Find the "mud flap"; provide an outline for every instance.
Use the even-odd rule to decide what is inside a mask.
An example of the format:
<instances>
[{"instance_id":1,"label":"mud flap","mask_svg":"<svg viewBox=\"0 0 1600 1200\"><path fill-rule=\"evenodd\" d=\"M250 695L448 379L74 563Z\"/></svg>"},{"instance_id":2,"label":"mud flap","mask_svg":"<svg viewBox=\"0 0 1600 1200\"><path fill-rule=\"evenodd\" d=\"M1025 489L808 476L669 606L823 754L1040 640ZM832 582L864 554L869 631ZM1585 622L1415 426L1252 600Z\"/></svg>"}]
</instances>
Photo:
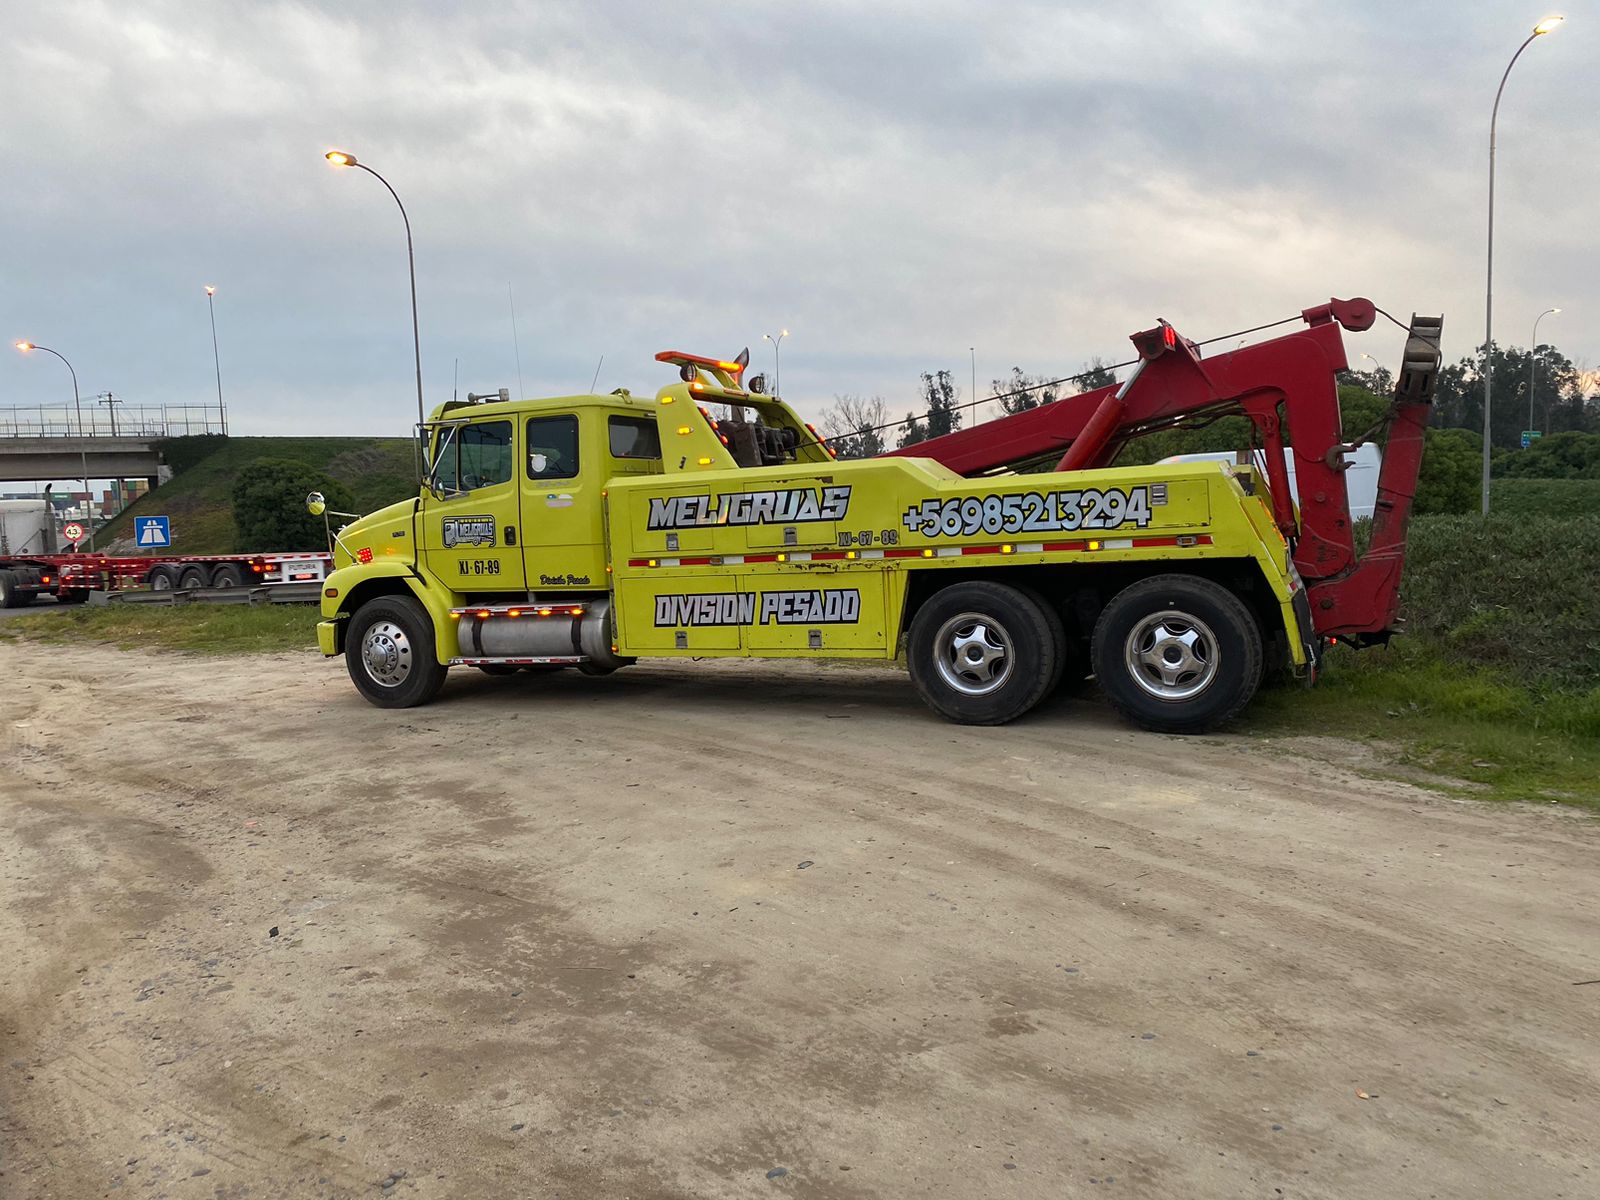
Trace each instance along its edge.
<instances>
[{"instance_id":1,"label":"mud flap","mask_svg":"<svg viewBox=\"0 0 1600 1200\"><path fill-rule=\"evenodd\" d=\"M1308 688L1314 685L1319 674L1324 646L1323 640L1315 634L1307 589L1301 587L1294 594L1292 604L1298 632L1305 652L1305 663L1297 668L1297 672L1304 687Z\"/></svg>"}]
</instances>

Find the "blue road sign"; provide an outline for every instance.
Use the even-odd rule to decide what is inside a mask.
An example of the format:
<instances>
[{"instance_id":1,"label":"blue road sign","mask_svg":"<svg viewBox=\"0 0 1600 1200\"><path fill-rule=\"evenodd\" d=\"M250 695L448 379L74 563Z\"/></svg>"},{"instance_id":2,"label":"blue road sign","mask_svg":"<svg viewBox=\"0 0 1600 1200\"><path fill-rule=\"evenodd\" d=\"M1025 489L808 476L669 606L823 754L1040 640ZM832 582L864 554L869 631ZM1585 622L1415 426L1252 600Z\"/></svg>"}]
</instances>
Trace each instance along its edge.
<instances>
[{"instance_id":1,"label":"blue road sign","mask_svg":"<svg viewBox=\"0 0 1600 1200\"><path fill-rule=\"evenodd\" d=\"M135 518L136 534L136 544L140 549L153 548L165 548L171 546L170 522L168 516L150 516Z\"/></svg>"}]
</instances>

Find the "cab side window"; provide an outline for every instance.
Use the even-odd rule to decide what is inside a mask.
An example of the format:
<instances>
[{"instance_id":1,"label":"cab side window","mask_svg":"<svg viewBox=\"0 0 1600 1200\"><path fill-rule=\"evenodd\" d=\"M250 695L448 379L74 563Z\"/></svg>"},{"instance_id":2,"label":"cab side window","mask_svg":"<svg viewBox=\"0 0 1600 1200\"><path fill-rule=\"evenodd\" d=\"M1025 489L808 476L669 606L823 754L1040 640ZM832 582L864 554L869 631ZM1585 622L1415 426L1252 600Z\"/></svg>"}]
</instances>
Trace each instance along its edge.
<instances>
[{"instance_id":1,"label":"cab side window","mask_svg":"<svg viewBox=\"0 0 1600 1200\"><path fill-rule=\"evenodd\" d=\"M610 455L615 458L626 459L659 459L661 455L659 428L655 419L626 416L610 416L608 420L608 436Z\"/></svg>"},{"instance_id":2,"label":"cab side window","mask_svg":"<svg viewBox=\"0 0 1600 1200\"><path fill-rule=\"evenodd\" d=\"M442 457L437 473L438 485L447 493L467 492L510 481L513 468L512 423L508 421L489 421L464 425L458 428L452 438L447 431L441 435Z\"/></svg>"},{"instance_id":3,"label":"cab side window","mask_svg":"<svg viewBox=\"0 0 1600 1200\"><path fill-rule=\"evenodd\" d=\"M580 468L579 455L578 418L573 415L530 418L527 424L528 464L528 478L534 480L551 480L576 478Z\"/></svg>"}]
</instances>

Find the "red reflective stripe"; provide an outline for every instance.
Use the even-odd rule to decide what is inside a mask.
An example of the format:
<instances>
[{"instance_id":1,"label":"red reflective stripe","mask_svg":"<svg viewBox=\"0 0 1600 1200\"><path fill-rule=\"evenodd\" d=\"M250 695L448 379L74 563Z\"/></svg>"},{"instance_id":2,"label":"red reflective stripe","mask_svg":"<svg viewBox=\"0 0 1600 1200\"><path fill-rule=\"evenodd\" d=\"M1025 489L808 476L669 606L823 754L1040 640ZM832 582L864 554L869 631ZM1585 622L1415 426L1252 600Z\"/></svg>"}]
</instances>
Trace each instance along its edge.
<instances>
[{"instance_id":1,"label":"red reflective stripe","mask_svg":"<svg viewBox=\"0 0 1600 1200\"><path fill-rule=\"evenodd\" d=\"M1087 548L1087 542L1077 541L1079 542L1067 542L1045 543L1042 550L1046 553L1083 551Z\"/></svg>"},{"instance_id":2,"label":"red reflective stripe","mask_svg":"<svg viewBox=\"0 0 1600 1200\"><path fill-rule=\"evenodd\" d=\"M812 561L823 560L842 560L847 558L847 552L839 551L820 551L812 553Z\"/></svg>"},{"instance_id":3,"label":"red reflective stripe","mask_svg":"<svg viewBox=\"0 0 1600 1200\"><path fill-rule=\"evenodd\" d=\"M1000 546L998 544L990 546L972 546L962 547L961 552L963 555L996 554L1000 553Z\"/></svg>"},{"instance_id":4,"label":"red reflective stripe","mask_svg":"<svg viewBox=\"0 0 1600 1200\"><path fill-rule=\"evenodd\" d=\"M691 566L710 565L717 560L712 557L681 557L677 560L680 566Z\"/></svg>"},{"instance_id":5,"label":"red reflective stripe","mask_svg":"<svg viewBox=\"0 0 1600 1200\"><path fill-rule=\"evenodd\" d=\"M774 554L764 554L760 555L745 555L745 564L762 563L772 563L778 561L778 555Z\"/></svg>"},{"instance_id":6,"label":"red reflective stripe","mask_svg":"<svg viewBox=\"0 0 1600 1200\"><path fill-rule=\"evenodd\" d=\"M922 550L913 548L902 548L900 549L886 549L884 552L886 558L897 558L922 557Z\"/></svg>"},{"instance_id":7,"label":"red reflective stripe","mask_svg":"<svg viewBox=\"0 0 1600 1200\"><path fill-rule=\"evenodd\" d=\"M630 559L627 564L631 567L649 567L651 559Z\"/></svg>"}]
</instances>

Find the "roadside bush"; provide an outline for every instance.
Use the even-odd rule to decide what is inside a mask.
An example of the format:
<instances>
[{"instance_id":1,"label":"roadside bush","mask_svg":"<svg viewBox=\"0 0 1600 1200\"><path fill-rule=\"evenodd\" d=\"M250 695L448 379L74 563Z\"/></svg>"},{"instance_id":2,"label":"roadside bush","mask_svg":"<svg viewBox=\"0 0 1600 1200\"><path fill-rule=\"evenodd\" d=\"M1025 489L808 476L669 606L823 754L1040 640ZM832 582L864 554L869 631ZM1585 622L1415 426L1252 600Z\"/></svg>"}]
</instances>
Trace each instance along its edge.
<instances>
[{"instance_id":1,"label":"roadside bush","mask_svg":"<svg viewBox=\"0 0 1600 1200\"><path fill-rule=\"evenodd\" d=\"M1507 680L1538 691L1558 690L1589 694L1600 685L1600 600L1594 584L1600 579L1600 516L1550 516L1501 512L1485 520L1477 516L1419 518L1412 523L1403 586L1403 613L1407 636L1435 647L1449 659L1489 668Z\"/></svg>"},{"instance_id":2,"label":"roadside bush","mask_svg":"<svg viewBox=\"0 0 1600 1200\"><path fill-rule=\"evenodd\" d=\"M1496 455L1494 466L1497 474L1513 478L1581 479L1600 480L1600 433L1563 432L1540 438L1525 450L1520 449Z\"/></svg>"},{"instance_id":3,"label":"roadside bush","mask_svg":"<svg viewBox=\"0 0 1600 1200\"><path fill-rule=\"evenodd\" d=\"M1600 479L1496 478L1491 483L1491 510L1505 514L1545 514L1555 516L1600 516Z\"/></svg>"},{"instance_id":4,"label":"roadside bush","mask_svg":"<svg viewBox=\"0 0 1600 1200\"><path fill-rule=\"evenodd\" d=\"M304 499L311 490L323 492L331 509L352 511L351 491L332 477L304 463L285 459L263 459L251 463L238 472L231 492L237 535L236 550L241 552L325 550L326 534L323 519L307 513Z\"/></svg>"}]
</instances>

